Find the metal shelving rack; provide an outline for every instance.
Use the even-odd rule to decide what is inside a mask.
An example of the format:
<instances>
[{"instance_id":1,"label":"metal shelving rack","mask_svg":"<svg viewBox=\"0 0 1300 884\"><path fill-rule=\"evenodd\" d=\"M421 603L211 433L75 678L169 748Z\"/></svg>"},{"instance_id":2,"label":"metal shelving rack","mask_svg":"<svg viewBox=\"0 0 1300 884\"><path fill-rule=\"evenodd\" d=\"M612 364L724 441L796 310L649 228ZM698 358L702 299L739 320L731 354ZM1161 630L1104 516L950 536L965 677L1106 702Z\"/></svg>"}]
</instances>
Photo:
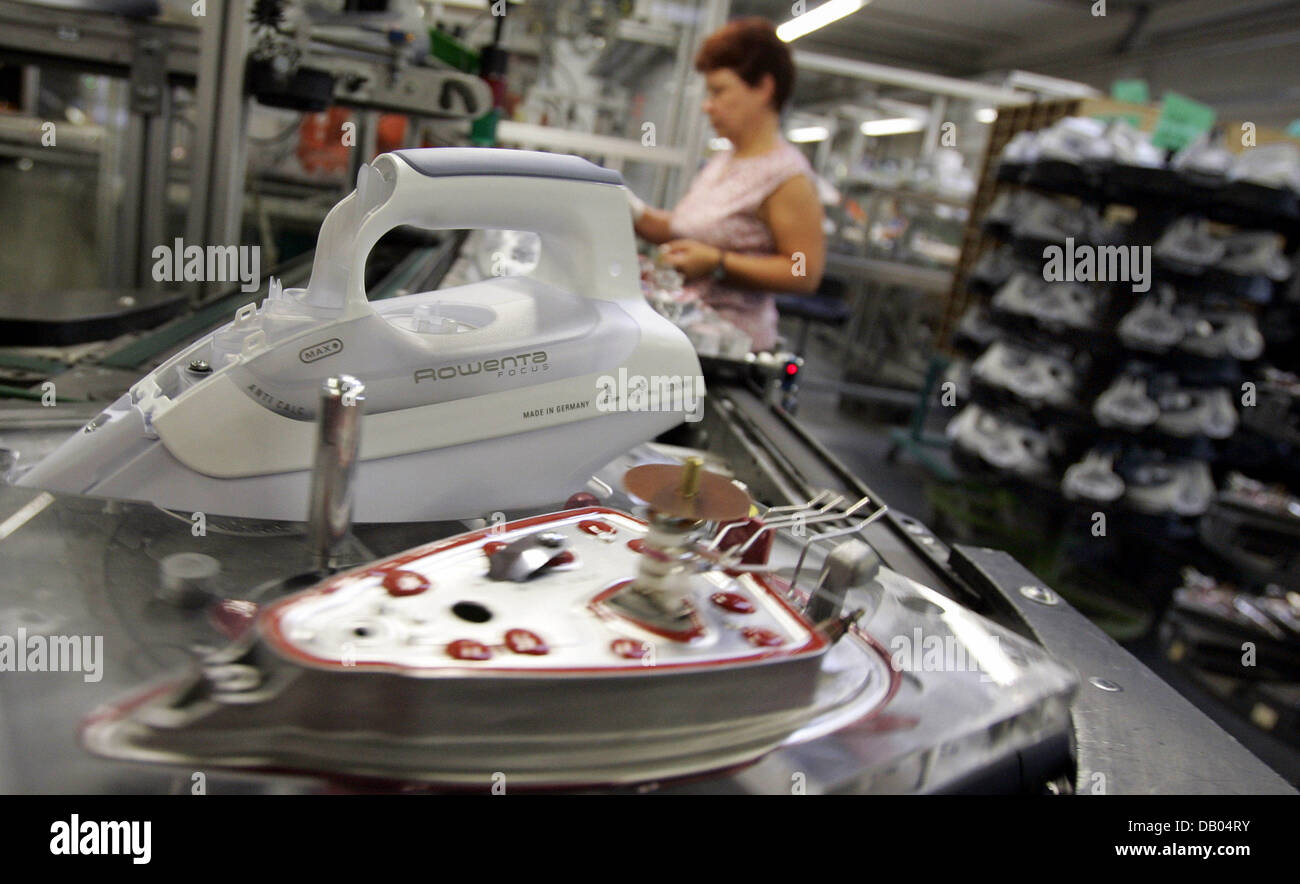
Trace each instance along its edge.
<instances>
[{"instance_id":1,"label":"metal shelving rack","mask_svg":"<svg viewBox=\"0 0 1300 884\"><path fill-rule=\"evenodd\" d=\"M1171 581L1186 564L1208 573L1229 574L1242 587L1262 591L1269 582L1293 589L1294 576L1238 566L1252 544L1245 533L1226 544L1209 529L1212 517L1236 525L1225 499L1225 478L1230 471L1289 486L1292 495L1300 485L1300 472L1281 439L1262 436L1249 420L1257 415L1240 400L1241 390L1228 387L1241 418L1233 435L1224 440L1206 440L1199 454L1183 440L1097 428L1087 398L1074 422L1052 412L1021 410L1041 428L1052 426L1074 436L1075 455L1105 440L1154 448L1175 455L1184 452L1210 461L1218 494L1206 515L1180 519L1180 526L1130 510L1120 504L1071 503L1061 496L1059 470L1046 482L1016 481L1018 499L1032 504L1047 538L1055 544L1052 567L1037 566L1068 593L1069 582L1056 572L1062 551L1093 557L1083 571L1101 561L1104 569L1120 567L1107 578L1130 600L1145 598L1158 611L1170 603ZM971 271L994 237L982 222L997 195L1020 186L1050 196L1052 190L1030 175L1031 184L999 175L997 158L1016 133L1044 128L1067 116L1118 114L1137 116L1147 129L1157 116L1157 109L1077 98L1000 112L965 237L963 253L948 301L943 341L951 349L960 316L982 297L970 287ZM1128 206L1135 212L1126 242L1152 245L1169 223L1186 214L1203 217L1241 229L1264 229L1283 235L1285 253L1295 267L1300 245L1300 217L1290 217L1282 210L1253 214L1232 201L1216 197L1214 190L1188 186L1166 194L1123 189L1104 176L1089 186L1058 191L1093 207ZM1300 329L1300 274L1294 272L1287 282L1275 284L1267 305L1236 299L1236 309L1253 309L1269 346L1258 361L1232 360L1239 381L1263 385L1262 366L1267 362L1295 372L1300 365L1294 346L1276 336L1280 325ZM1137 304L1133 295L1113 289L1114 303L1098 332L1093 391L1122 372L1127 361L1144 356L1125 347L1116 335L1117 319ZM1154 279L1174 282L1180 303L1222 296L1190 278L1172 278L1157 260ZM1113 520L1104 539L1078 542L1078 536L1088 537L1088 518L1100 510ZM1176 361L1160 362L1161 357L1149 357L1164 370L1179 373L1180 385L1194 386ZM1244 528L1258 528L1262 521L1252 516L1239 519ZM1173 659L1189 652L1173 643L1166 649ZM1287 532L1279 520L1269 530ZM1006 484L1005 477L993 484L998 488Z\"/></svg>"}]
</instances>

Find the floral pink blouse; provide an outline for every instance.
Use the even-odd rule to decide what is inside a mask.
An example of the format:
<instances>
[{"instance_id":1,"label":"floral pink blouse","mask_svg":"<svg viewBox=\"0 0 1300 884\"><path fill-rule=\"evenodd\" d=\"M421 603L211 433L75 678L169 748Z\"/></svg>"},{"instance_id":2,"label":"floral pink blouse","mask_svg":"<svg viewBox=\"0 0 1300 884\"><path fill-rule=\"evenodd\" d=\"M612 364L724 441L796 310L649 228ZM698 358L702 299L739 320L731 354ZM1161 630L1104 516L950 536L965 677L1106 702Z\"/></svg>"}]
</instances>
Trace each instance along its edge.
<instances>
[{"instance_id":1,"label":"floral pink blouse","mask_svg":"<svg viewBox=\"0 0 1300 884\"><path fill-rule=\"evenodd\" d=\"M769 153L737 159L730 150L715 155L694 178L687 192L671 213L670 229L674 237L692 239L732 252L753 255L776 255L776 245L770 229L757 215L759 206L781 185L798 174L813 176L811 166L800 151L784 139L779 139L778 146ZM772 349L776 344L778 315L773 294L728 286L706 277L687 283L686 289L697 296L725 318L749 334L755 351Z\"/></svg>"}]
</instances>

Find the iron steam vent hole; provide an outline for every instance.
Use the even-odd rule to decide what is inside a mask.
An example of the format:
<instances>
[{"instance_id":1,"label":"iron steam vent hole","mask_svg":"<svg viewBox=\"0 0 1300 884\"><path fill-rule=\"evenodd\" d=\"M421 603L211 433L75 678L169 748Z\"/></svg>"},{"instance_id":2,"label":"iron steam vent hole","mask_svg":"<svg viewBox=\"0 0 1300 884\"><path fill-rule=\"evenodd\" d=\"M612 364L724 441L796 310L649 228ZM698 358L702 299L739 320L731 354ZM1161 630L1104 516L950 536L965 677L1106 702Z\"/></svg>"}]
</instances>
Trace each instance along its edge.
<instances>
[{"instance_id":1,"label":"iron steam vent hole","mask_svg":"<svg viewBox=\"0 0 1300 884\"><path fill-rule=\"evenodd\" d=\"M484 606L476 602L462 601L452 605L451 612L461 619L473 623L485 623L493 617L492 612Z\"/></svg>"}]
</instances>

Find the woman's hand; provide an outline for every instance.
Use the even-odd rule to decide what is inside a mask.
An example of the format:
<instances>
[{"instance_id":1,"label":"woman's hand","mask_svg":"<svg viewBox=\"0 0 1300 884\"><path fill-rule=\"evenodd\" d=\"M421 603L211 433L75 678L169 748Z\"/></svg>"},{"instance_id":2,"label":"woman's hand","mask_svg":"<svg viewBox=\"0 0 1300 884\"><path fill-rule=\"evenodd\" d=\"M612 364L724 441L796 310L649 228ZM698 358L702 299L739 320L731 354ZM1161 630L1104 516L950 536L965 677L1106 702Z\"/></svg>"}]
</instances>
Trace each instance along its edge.
<instances>
[{"instance_id":1,"label":"woman's hand","mask_svg":"<svg viewBox=\"0 0 1300 884\"><path fill-rule=\"evenodd\" d=\"M698 241L687 239L676 239L668 242L661 246L661 253L668 264L683 274L688 281L711 274L722 259L722 251L716 247Z\"/></svg>"},{"instance_id":2,"label":"woman's hand","mask_svg":"<svg viewBox=\"0 0 1300 884\"><path fill-rule=\"evenodd\" d=\"M770 292L811 294L817 291L823 275L826 252L822 208L811 180L803 175L796 175L780 186L759 208L759 218L770 228L776 247L776 255L754 255L731 251L725 253L725 284L730 287ZM662 259L690 281L712 274L723 259L724 253L714 246L691 239L672 239L661 246Z\"/></svg>"}]
</instances>

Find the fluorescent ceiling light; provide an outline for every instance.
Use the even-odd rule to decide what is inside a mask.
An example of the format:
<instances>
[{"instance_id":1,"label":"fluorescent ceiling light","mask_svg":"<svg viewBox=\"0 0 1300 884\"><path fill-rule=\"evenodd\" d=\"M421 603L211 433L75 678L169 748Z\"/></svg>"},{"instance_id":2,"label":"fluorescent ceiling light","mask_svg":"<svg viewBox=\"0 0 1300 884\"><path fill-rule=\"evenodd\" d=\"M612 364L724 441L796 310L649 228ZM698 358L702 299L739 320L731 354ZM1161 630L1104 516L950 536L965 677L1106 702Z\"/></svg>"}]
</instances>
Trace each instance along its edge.
<instances>
[{"instance_id":1,"label":"fluorescent ceiling light","mask_svg":"<svg viewBox=\"0 0 1300 884\"><path fill-rule=\"evenodd\" d=\"M918 132L924 128L923 121L910 117L899 117L901 118L883 119L866 121L861 124L861 130L864 135L871 136L882 136Z\"/></svg>"},{"instance_id":2,"label":"fluorescent ceiling light","mask_svg":"<svg viewBox=\"0 0 1300 884\"><path fill-rule=\"evenodd\" d=\"M998 114L996 109L991 107L985 107L977 110L975 115L978 122L986 124L992 124L997 118Z\"/></svg>"},{"instance_id":3,"label":"fluorescent ceiling light","mask_svg":"<svg viewBox=\"0 0 1300 884\"><path fill-rule=\"evenodd\" d=\"M715 137L710 139L709 144L709 148L714 151L729 150L732 146L730 140L724 137Z\"/></svg>"},{"instance_id":4,"label":"fluorescent ceiling light","mask_svg":"<svg viewBox=\"0 0 1300 884\"><path fill-rule=\"evenodd\" d=\"M871 0L829 0L821 5L780 25L776 30L777 35L782 41L791 42L811 32L849 15L864 7Z\"/></svg>"},{"instance_id":5,"label":"fluorescent ceiling light","mask_svg":"<svg viewBox=\"0 0 1300 884\"><path fill-rule=\"evenodd\" d=\"M828 128L824 126L809 126L789 130L786 134L789 141L796 143L801 143L816 142L826 140L830 134Z\"/></svg>"}]
</instances>

